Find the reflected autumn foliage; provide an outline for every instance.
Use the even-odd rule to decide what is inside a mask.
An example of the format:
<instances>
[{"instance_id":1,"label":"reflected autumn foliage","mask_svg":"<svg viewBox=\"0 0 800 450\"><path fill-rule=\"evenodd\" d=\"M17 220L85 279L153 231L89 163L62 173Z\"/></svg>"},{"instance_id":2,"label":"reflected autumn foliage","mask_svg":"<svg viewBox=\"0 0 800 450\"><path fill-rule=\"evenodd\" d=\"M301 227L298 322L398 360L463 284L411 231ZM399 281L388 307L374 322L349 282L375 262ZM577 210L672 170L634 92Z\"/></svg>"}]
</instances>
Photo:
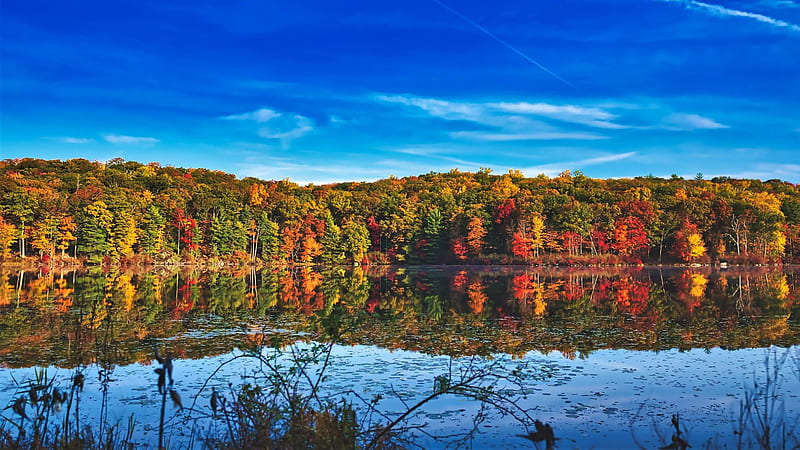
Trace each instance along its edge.
<instances>
[{"instance_id":1,"label":"reflected autumn foliage","mask_svg":"<svg viewBox=\"0 0 800 450\"><path fill-rule=\"evenodd\" d=\"M337 328L340 341L453 355L504 353L520 355L530 351L559 351L567 355L582 356L603 348L662 349L724 346L734 348L774 344L788 345L800 343L799 273L788 268L739 271L625 268L607 270L545 269L502 267L354 267L319 270L310 266L212 271L144 272L96 269L88 272L0 273L0 366L53 365L71 367L104 359L113 365L148 360L153 343L169 338L176 354L194 358L252 346L258 330L265 328L310 339Z\"/></svg>"}]
</instances>

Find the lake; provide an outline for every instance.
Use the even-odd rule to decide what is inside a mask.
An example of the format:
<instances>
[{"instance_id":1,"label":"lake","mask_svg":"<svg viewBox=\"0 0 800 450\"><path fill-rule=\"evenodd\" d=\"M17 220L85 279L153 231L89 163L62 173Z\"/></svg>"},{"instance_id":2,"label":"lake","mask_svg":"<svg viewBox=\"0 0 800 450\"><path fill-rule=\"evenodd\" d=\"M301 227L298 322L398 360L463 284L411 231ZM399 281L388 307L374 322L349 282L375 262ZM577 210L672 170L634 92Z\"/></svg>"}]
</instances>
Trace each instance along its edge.
<instances>
[{"instance_id":1,"label":"lake","mask_svg":"<svg viewBox=\"0 0 800 450\"><path fill-rule=\"evenodd\" d=\"M678 415L682 438L695 447L745 447L761 436L758 424L770 425L770 445L799 446L796 425L800 420L800 279L797 268L616 268L599 270L565 268L424 266L404 267L305 268L156 271L101 270L0 273L0 404L10 406L25 396L26 415L41 407L27 399L33 380L44 375L62 392L70 392L76 403L50 415L60 424L68 410L78 423L101 431L116 424L126 430L132 414L135 422L130 442L155 447L160 435L170 448L201 447L205 438L226 434L209 403L213 391L230 397L243 384L267 384L270 364L289 375L300 360L310 382L321 376L320 396L351 401L359 418L385 424L438 390L477 370L485 376L475 381L510 400L505 411L451 392L426 403L405 421L406 437L422 447L531 448L533 442L518 436L534 430L518 419L535 419L552 426L557 448L655 448L672 443L672 415ZM174 358L174 378L169 387L159 387L155 349ZM16 436L21 417L12 407L2 411L3 429ZM165 399L171 388L182 398L183 410ZM83 391L72 388L74 375L84 376Z\"/></svg>"}]
</instances>

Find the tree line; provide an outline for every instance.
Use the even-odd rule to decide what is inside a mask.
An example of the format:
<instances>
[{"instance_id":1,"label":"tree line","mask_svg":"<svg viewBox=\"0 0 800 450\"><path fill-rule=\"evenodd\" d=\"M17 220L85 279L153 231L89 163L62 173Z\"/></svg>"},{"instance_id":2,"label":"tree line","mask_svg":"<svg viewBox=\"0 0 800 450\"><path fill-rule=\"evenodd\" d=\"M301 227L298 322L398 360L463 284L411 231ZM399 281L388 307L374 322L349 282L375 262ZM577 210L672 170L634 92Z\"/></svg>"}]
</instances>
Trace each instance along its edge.
<instances>
[{"instance_id":1,"label":"tree line","mask_svg":"<svg viewBox=\"0 0 800 450\"><path fill-rule=\"evenodd\" d=\"M126 264L228 259L286 264L460 264L518 263L531 264L705 263L724 260L734 263L800 262L800 189L794 184L778 180L765 181L719 177L707 181L699 174L695 179L646 177L615 179L596 179L566 171L555 177L525 177L518 170L499 175L486 168L474 173L455 170L401 178L392 176L378 181L299 186L287 179L279 181L242 178L220 171L145 164L118 158L103 162L75 159L63 161L28 158L0 161L0 256L5 260L23 257L77 259L92 263Z\"/></svg>"}]
</instances>

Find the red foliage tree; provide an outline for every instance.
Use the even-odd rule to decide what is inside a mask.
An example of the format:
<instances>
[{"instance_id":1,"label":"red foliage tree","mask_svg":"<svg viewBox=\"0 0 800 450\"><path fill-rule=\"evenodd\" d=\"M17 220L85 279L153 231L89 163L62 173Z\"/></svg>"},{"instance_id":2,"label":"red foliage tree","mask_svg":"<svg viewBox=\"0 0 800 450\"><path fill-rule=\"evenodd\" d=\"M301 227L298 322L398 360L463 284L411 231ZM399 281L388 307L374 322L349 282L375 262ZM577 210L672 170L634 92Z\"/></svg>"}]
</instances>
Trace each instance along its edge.
<instances>
[{"instance_id":1,"label":"red foliage tree","mask_svg":"<svg viewBox=\"0 0 800 450\"><path fill-rule=\"evenodd\" d=\"M563 298L568 301L574 301L582 297L585 292L585 288L579 283L573 280L571 280L563 285Z\"/></svg>"},{"instance_id":2,"label":"red foliage tree","mask_svg":"<svg viewBox=\"0 0 800 450\"><path fill-rule=\"evenodd\" d=\"M367 217L367 227L369 231L372 248L373 251L380 251L380 225L377 221L374 216Z\"/></svg>"},{"instance_id":3,"label":"red foliage tree","mask_svg":"<svg viewBox=\"0 0 800 450\"><path fill-rule=\"evenodd\" d=\"M635 254L648 247L649 243L644 225L639 217L631 216L627 216L617 220L613 234L614 239L611 247L621 255L629 256Z\"/></svg>"},{"instance_id":4,"label":"red foliage tree","mask_svg":"<svg viewBox=\"0 0 800 450\"><path fill-rule=\"evenodd\" d=\"M646 311L648 304L650 283L632 279L626 276L621 278L613 283L613 288L615 291L615 298L618 312L635 316L640 315Z\"/></svg>"},{"instance_id":5,"label":"red foliage tree","mask_svg":"<svg viewBox=\"0 0 800 450\"><path fill-rule=\"evenodd\" d=\"M518 258L524 259L528 259L532 257L534 253L533 248L533 243L531 239L527 237L522 233L517 232L513 234L511 245L512 254Z\"/></svg>"},{"instance_id":6,"label":"red foliage tree","mask_svg":"<svg viewBox=\"0 0 800 450\"><path fill-rule=\"evenodd\" d=\"M512 294L514 299L521 302L527 299L532 293L534 280L533 276L527 273L515 275L512 279Z\"/></svg>"},{"instance_id":7,"label":"red foliage tree","mask_svg":"<svg viewBox=\"0 0 800 450\"><path fill-rule=\"evenodd\" d=\"M460 290L465 286L468 281L467 271L462 270L458 272L458 273L454 278L452 282L454 289Z\"/></svg>"},{"instance_id":8,"label":"red foliage tree","mask_svg":"<svg viewBox=\"0 0 800 450\"><path fill-rule=\"evenodd\" d=\"M172 224L178 231L178 237L179 243L183 242L183 249L191 251L197 249L198 245L195 241L195 235L197 228L197 224L195 219L185 214L185 211L181 208L177 208L175 212Z\"/></svg>"},{"instance_id":9,"label":"red foliage tree","mask_svg":"<svg viewBox=\"0 0 800 450\"><path fill-rule=\"evenodd\" d=\"M512 198L508 198L502 203L498 206L494 214L494 219L495 223L499 224L505 221L515 213L517 209L515 200Z\"/></svg>"},{"instance_id":10,"label":"red foliage tree","mask_svg":"<svg viewBox=\"0 0 800 450\"><path fill-rule=\"evenodd\" d=\"M612 249L611 242L609 238L609 233L596 225L591 231L590 236L597 252L600 253L607 253Z\"/></svg>"},{"instance_id":11,"label":"red foliage tree","mask_svg":"<svg viewBox=\"0 0 800 450\"><path fill-rule=\"evenodd\" d=\"M462 260L466 260L469 249L465 237L458 237L453 240L452 245L452 250L457 259Z\"/></svg>"},{"instance_id":12,"label":"red foliage tree","mask_svg":"<svg viewBox=\"0 0 800 450\"><path fill-rule=\"evenodd\" d=\"M650 224L655 219L656 213L652 203L644 200L636 200L632 201L620 202L617 205L624 216L632 216L640 219L643 224Z\"/></svg>"}]
</instances>

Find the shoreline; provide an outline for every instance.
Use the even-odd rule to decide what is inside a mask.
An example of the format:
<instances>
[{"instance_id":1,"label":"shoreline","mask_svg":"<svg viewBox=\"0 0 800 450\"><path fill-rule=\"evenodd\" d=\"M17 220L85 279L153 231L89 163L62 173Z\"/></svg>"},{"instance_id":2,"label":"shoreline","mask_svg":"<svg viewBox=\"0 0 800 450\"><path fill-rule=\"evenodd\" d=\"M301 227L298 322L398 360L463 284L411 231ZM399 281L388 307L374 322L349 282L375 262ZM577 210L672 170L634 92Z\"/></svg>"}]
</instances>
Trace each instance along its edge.
<instances>
[{"instance_id":1,"label":"shoreline","mask_svg":"<svg viewBox=\"0 0 800 450\"><path fill-rule=\"evenodd\" d=\"M71 258L66 259L56 258L44 263L39 257L28 257L26 258L0 259L0 272L4 269L35 271L46 269L88 270L92 268L111 269L183 269L188 268L210 270L282 268L301 268L305 267L324 268L373 268L388 267L411 268L429 267L444 268L490 268L494 267L564 269L600 269L623 268L669 269L674 268L693 269L710 268L719 270L772 267L798 267L800 264L783 262L738 264L716 262L694 263L662 263L648 262L605 264L580 263L566 264L533 262L529 263L494 261L488 261L484 263L444 263L440 264L416 263L363 264L355 263L330 264L320 263L270 263L260 260L253 262L245 261L217 260L173 261L153 263L101 263L97 264Z\"/></svg>"}]
</instances>

